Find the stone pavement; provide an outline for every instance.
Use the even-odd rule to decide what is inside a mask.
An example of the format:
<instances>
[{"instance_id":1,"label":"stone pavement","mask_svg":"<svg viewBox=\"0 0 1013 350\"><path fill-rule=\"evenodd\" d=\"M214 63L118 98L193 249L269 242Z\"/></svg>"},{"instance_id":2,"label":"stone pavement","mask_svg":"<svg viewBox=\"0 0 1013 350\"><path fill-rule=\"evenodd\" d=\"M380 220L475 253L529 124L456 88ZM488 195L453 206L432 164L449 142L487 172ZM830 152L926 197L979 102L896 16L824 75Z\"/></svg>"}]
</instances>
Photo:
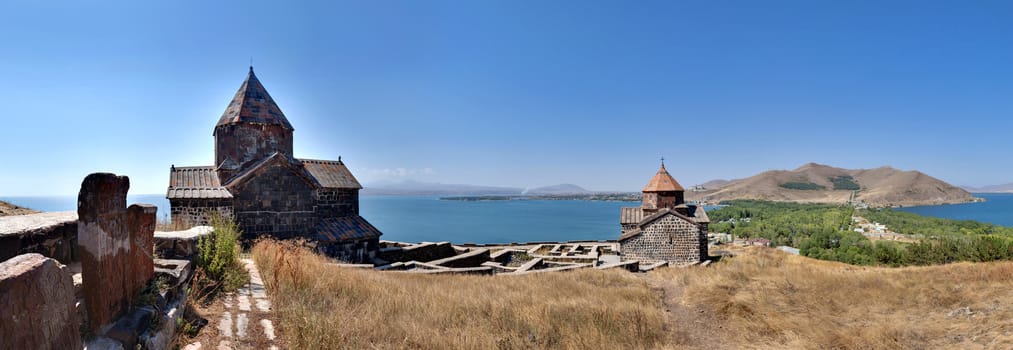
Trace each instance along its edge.
<instances>
[{"instance_id":1,"label":"stone pavement","mask_svg":"<svg viewBox=\"0 0 1013 350\"><path fill-rule=\"evenodd\" d=\"M267 297L265 288L259 272L251 259L241 259L250 275L250 282L247 286L225 296L224 301L225 310L220 319L217 326L220 341L217 350L257 348L264 347L274 350L279 348L275 345L276 334L273 323L268 317L271 310L271 303Z\"/></svg>"}]
</instances>

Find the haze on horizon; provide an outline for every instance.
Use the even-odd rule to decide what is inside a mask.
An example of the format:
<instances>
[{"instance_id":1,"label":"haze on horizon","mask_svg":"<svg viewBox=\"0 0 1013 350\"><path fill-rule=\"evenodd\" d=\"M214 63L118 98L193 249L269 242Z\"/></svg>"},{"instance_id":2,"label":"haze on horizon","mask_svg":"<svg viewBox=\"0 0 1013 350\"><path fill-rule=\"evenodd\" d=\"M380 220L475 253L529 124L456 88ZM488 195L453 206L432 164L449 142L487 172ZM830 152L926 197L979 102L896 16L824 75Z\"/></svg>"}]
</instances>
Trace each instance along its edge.
<instances>
[{"instance_id":1,"label":"haze on horizon","mask_svg":"<svg viewBox=\"0 0 1013 350\"><path fill-rule=\"evenodd\" d=\"M42 2L18 0L0 3L0 91L3 126L0 130L0 196L76 194L84 175L103 170L131 176L132 193L164 193L170 165L211 165L213 158L212 128L244 78L252 57L256 73L293 125L297 157L333 159L340 155L363 184L399 180L522 187L572 183L594 190L639 190L656 170L662 155L670 172L684 185L749 176L770 169L794 169L810 161L845 168L893 167L921 171L953 184L979 186L1012 182L1013 118L1013 3L842 2L674 2L496 1L325 2L281 5L274 2Z\"/></svg>"}]
</instances>

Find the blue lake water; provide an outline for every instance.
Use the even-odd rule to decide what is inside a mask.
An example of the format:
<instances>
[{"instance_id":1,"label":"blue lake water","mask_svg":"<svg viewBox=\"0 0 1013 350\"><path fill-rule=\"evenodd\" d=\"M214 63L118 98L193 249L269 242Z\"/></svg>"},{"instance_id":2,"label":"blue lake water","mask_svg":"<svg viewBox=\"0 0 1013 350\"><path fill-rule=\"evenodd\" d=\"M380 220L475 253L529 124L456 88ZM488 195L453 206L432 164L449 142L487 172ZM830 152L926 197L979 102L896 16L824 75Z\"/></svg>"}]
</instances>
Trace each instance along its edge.
<instances>
[{"instance_id":1,"label":"blue lake water","mask_svg":"<svg viewBox=\"0 0 1013 350\"><path fill-rule=\"evenodd\" d=\"M1013 227L1013 194L995 194L977 193L973 195L987 200L984 202L929 206L922 206L901 208L897 209L922 215L959 220L972 220Z\"/></svg>"},{"instance_id":2,"label":"blue lake water","mask_svg":"<svg viewBox=\"0 0 1013 350\"><path fill-rule=\"evenodd\" d=\"M413 242L426 241L449 241L457 243L502 243L517 242L616 239L619 235L619 207L640 205L634 202L555 200L467 201L446 201L430 196L360 196L360 213L384 233L383 239ZM975 220L1013 227L1013 194L975 194L987 202L934 206L911 207L898 209L923 215L964 220ZM76 196L57 197L0 197L1 200L42 211L76 211ZM157 205L160 219L169 213L169 204L163 195L128 195L128 203L147 203Z\"/></svg>"},{"instance_id":3,"label":"blue lake water","mask_svg":"<svg viewBox=\"0 0 1013 350\"><path fill-rule=\"evenodd\" d=\"M413 242L426 241L449 241L457 243L499 243L541 241L592 240L617 239L621 228L618 223L620 207L640 205L634 202L549 200L473 201L449 201L427 196L360 196L360 214L384 233L382 239ZM76 197L68 196L53 197L0 197L4 201L42 211L76 211ZM169 213L169 204L163 195L128 195L128 203L145 203L157 205L160 219Z\"/></svg>"}]
</instances>

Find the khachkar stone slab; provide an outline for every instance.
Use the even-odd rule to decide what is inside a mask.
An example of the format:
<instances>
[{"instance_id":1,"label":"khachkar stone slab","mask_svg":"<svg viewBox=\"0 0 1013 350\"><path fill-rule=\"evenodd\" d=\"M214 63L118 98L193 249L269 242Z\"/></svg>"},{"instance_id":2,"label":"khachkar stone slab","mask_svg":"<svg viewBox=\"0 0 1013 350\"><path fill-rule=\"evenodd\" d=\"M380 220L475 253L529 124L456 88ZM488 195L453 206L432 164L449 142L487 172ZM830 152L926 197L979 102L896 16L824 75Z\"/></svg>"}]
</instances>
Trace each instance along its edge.
<instances>
[{"instance_id":1,"label":"khachkar stone slab","mask_svg":"<svg viewBox=\"0 0 1013 350\"><path fill-rule=\"evenodd\" d=\"M81 260L81 269L84 286L84 303L88 313L88 327L100 335L105 327L125 314L130 307L133 296L148 282L153 272L150 254L153 233L154 209L139 205L127 210L127 191L130 187L130 178L106 173L95 173L84 178L77 199L77 212L78 218L77 237ZM141 254L134 255L138 249Z\"/></svg>"},{"instance_id":2,"label":"khachkar stone slab","mask_svg":"<svg viewBox=\"0 0 1013 350\"><path fill-rule=\"evenodd\" d=\"M130 267L133 277L129 280L133 285L134 290L144 287L154 276L153 254L154 234L156 223L157 207L149 204L134 204L127 208L129 235L131 244L130 251Z\"/></svg>"},{"instance_id":3,"label":"khachkar stone slab","mask_svg":"<svg viewBox=\"0 0 1013 350\"><path fill-rule=\"evenodd\" d=\"M34 253L16 256L0 264L0 348L21 349L82 349L78 318L75 308L74 286L70 274L65 272L57 261Z\"/></svg>"}]
</instances>

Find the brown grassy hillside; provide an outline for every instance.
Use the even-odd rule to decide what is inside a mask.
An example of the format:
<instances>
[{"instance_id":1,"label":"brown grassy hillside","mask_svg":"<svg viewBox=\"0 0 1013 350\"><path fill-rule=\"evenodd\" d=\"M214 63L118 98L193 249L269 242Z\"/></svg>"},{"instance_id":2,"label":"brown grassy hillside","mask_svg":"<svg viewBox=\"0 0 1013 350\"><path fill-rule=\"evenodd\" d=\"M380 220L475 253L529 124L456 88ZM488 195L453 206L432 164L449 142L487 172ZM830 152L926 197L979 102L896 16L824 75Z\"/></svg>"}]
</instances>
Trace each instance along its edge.
<instances>
[{"instance_id":1,"label":"brown grassy hillside","mask_svg":"<svg viewBox=\"0 0 1013 350\"><path fill-rule=\"evenodd\" d=\"M904 171L888 167L882 167L874 169L845 169L810 163L793 170L776 170L764 172L755 176L723 183L717 182L710 182L705 191L687 193L689 199L713 202L736 199L753 199L779 201L828 203L845 203L850 199L853 190L834 190L833 178L848 177L861 187L856 198L874 206L891 206L896 205L907 206L966 202L974 199L969 192L917 171ZM791 183L807 184L823 188L814 190L787 189L783 185Z\"/></svg>"},{"instance_id":2,"label":"brown grassy hillside","mask_svg":"<svg viewBox=\"0 0 1013 350\"><path fill-rule=\"evenodd\" d=\"M254 247L254 257L264 274L285 341L294 348L418 348L422 349L609 348L872 349L1010 349L1013 343L1013 262L898 268L859 267L795 256L762 247L745 248L707 268L669 268L645 274L592 270L519 276L439 276L340 268L303 249L267 242Z\"/></svg>"},{"instance_id":3,"label":"brown grassy hillside","mask_svg":"<svg viewBox=\"0 0 1013 350\"><path fill-rule=\"evenodd\" d=\"M37 213L39 212L31 209L18 206L2 201L0 201L0 216L17 215L21 215Z\"/></svg>"},{"instance_id":4,"label":"brown grassy hillside","mask_svg":"<svg viewBox=\"0 0 1013 350\"><path fill-rule=\"evenodd\" d=\"M712 316L713 326L721 329L723 347L735 348L927 349L1012 349L1013 343L1013 262L979 263L961 263L942 266L895 268L861 267L794 256L773 249L756 247L707 269L667 269L652 274L652 279L663 287L683 291L676 304Z\"/></svg>"}]
</instances>

